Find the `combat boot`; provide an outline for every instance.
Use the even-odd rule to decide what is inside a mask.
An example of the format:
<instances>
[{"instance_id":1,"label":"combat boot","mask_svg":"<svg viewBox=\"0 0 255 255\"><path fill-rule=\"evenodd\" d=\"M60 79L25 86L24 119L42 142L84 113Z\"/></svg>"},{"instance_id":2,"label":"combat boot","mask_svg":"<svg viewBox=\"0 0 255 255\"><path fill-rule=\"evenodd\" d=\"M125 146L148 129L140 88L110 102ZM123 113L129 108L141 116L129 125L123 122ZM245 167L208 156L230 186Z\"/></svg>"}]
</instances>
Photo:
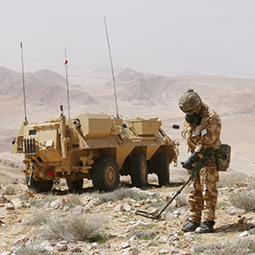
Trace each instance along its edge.
<instances>
[{"instance_id":1,"label":"combat boot","mask_svg":"<svg viewBox=\"0 0 255 255\"><path fill-rule=\"evenodd\" d=\"M183 226L181 230L185 232L194 232L200 225L199 223L189 220L188 221L184 226Z\"/></svg>"},{"instance_id":2,"label":"combat boot","mask_svg":"<svg viewBox=\"0 0 255 255\"><path fill-rule=\"evenodd\" d=\"M197 233L212 233L214 230L213 225L214 227L215 222L213 221L203 221L201 225L194 231Z\"/></svg>"}]
</instances>

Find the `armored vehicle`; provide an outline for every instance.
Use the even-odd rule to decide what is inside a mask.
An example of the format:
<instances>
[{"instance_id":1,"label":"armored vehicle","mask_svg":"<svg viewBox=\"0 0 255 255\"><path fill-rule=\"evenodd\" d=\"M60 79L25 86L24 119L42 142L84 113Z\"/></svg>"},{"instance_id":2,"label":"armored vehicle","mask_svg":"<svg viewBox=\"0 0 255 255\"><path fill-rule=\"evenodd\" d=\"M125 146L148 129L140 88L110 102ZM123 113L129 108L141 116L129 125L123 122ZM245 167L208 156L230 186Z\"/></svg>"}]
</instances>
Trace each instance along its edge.
<instances>
[{"instance_id":1,"label":"armored vehicle","mask_svg":"<svg viewBox=\"0 0 255 255\"><path fill-rule=\"evenodd\" d=\"M18 136L14 139L12 153L24 153L24 163L26 167L24 171L28 187L36 188L40 191L47 191L52 188L54 180L65 179L70 190L82 189L83 185L83 178L92 179L93 185L96 190L103 191L110 191L114 189L118 186L120 175L131 175L132 184L137 187L147 186L148 173L153 173L157 174L160 185L165 185L169 183L169 164L176 161L179 154L178 149L178 142L170 139L166 133L162 128L162 122L157 118L146 119L138 118L117 118L103 114L81 114L72 119L68 119L64 116L62 106L59 117L51 117L49 121L38 123L30 123L25 121L21 127ZM175 124L173 128L179 128Z\"/></svg>"}]
</instances>

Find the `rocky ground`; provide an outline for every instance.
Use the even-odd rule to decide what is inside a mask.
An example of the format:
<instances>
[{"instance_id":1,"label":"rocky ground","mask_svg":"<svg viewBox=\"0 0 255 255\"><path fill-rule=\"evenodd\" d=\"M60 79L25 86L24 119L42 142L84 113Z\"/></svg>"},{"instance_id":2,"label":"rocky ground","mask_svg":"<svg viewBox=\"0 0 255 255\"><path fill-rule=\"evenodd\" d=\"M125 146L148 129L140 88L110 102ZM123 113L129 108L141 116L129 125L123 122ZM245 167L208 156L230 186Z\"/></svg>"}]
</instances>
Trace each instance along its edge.
<instances>
[{"instance_id":1,"label":"rocky ground","mask_svg":"<svg viewBox=\"0 0 255 255\"><path fill-rule=\"evenodd\" d=\"M122 180L119 189L113 192L100 194L94 191L90 181L84 180L83 190L78 193L69 193L64 182L55 185L50 193L40 194L28 189L22 178L7 184L1 184L0 211L0 255L21 254L32 255L69 254L176 254L236 254L240 255L251 254L255 251L255 232L254 205L255 198L253 179L234 181L230 181L229 177L223 182L219 183L219 196L216 214L217 216L215 228L215 232L210 234L182 233L181 228L186 221L188 213L188 205L187 200L188 186L183 191L163 213L160 220L149 219L135 214L135 210L144 210L155 214L160 211L181 186L183 182L172 183L171 187L159 187L156 179L153 175L150 179L150 186L144 190L132 187L128 180ZM241 194L248 194L243 198L242 208L233 207L233 198L237 198Z\"/></svg>"}]
</instances>

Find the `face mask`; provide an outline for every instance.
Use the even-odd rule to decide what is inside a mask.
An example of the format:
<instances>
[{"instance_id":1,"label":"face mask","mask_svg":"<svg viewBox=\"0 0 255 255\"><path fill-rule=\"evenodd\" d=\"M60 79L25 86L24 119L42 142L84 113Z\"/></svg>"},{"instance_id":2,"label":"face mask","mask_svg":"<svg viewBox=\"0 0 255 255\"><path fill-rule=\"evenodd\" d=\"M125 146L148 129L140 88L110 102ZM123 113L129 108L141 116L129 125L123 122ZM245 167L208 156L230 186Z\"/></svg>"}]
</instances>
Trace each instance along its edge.
<instances>
[{"instance_id":1,"label":"face mask","mask_svg":"<svg viewBox=\"0 0 255 255\"><path fill-rule=\"evenodd\" d=\"M188 115L187 113L185 116L185 120L190 124L192 124L199 125L202 119L202 118L199 114L195 113Z\"/></svg>"}]
</instances>

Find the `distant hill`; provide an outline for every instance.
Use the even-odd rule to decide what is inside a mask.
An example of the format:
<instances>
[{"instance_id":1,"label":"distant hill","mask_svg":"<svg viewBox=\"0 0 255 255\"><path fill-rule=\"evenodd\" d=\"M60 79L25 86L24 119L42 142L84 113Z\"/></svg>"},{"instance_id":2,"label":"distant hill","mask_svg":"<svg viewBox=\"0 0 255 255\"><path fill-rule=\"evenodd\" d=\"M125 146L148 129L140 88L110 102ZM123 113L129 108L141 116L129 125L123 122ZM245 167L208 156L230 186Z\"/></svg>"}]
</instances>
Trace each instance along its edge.
<instances>
[{"instance_id":1,"label":"distant hill","mask_svg":"<svg viewBox=\"0 0 255 255\"><path fill-rule=\"evenodd\" d=\"M115 77L117 92L117 96L118 104L124 114L129 111L130 106L132 106L132 113L141 110L141 106L145 106L143 112L157 112L157 107L162 107L169 111L179 113L178 103L180 95L188 89L192 88L201 95L202 100L208 104L223 116L232 116L241 115L251 119L255 119L255 80L249 79L234 78L217 76L178 76L146 75L129 68L126 68ZM53 71L47 70L41 70L34 73L25 73L26 95L27 104L31 104L34 112L42 109L59 109L59 104L67 104L66 82L65 78ZM95 96L90 96L81 86L79 90L70 87L70 101L72 105L72 111L76 113L86 110L97 112L105 111L105 113L112 114L115 110L112 85L112 79L106 83L96 87L92 86L89 91ZM21 108L23 103L23 91L21 74L0 66L0 106L5 108L9 115L9 110L15 105ZM13 111L17 112L17 108Z\"/></svg>"},{"instance_id":2,"label":"distant hill","mask_svg":"<svg viewBox=\"0 0 255 255\"><path fill-rule=\"evenodd\" d=\"M61 104L66 103L67 99L66 82L64 78L55 72L47 70L43 70L33 74L31 73L25 73L25 86L26 100L28 104L32 104L35 106L41 106L54 107ZM23 102L23 93L22 78L21 74L15 72L9 69L0 66L0 100L2 103L11 100L11 101L21 105ZM99 103L87 93L85 91L81 91L73 89L70 89L70 99L77 104L88 105Z\"/></svg>"},{"instance_id":3,"label":"distant hill","mask_svg":"<svg viewBox=\"0 0 255 255\"><path fill-rule=\"evenodd\" d=\"M53 83L63 87L66 87L66 79L64 77L57 73L57 72L45 69L36 72L32 74L31 72L31 77L29 78L45 81L49 83ZM27 73L26 75L28 75Z\"/></svg>"},{"instance_id":4,"label":"distant hill","mask_svg":"<svg viewBox=\"0 0 255 255\"><path fill-rule=\"evenodd\" d=\"M217 76L181 76L171 77L160 75L143 75L127 68L116 77L116 85L118 89L118 101L126 101L133 105L177 105L180 95L188 89L192 88L201 95L202 100L210 104L211 107L221 110L227 114L250 114L254 116L255 112L255 80L249 79L233 78Z\"/></svg>"},{"instance_id":5,"label":"distant hill","mask_svg":"<svg viewBox=\"0 0 255 255\"><path fill-rule=\"evenodd\" d=\"M144 76L144 74L140 73L135 70L128 68L126 68L115 77L115 80L116 86L124 86L130 83L131 82L136 80ZM105 86L110 87L114 86L113 85L113 81L111 80L105 84Z\"/></svg>"},{"instance_id":6,"label":"distant hill","mask_svg":"<svg viewBox=\"0 0 255 255\"><path fill-rule=\"evenodd\" d=\"M64 77L57 73L57 72L45 69L36 72L32 74L30 73L31 74L31 78L40 80L45 81L49 83L53 83L58 85L66 89L67 85L66 79ZM70 83L68 84L69 88L78 89L82 89L82 87L81 86L77 84L72 84Z\"/></svg>"}]
</instances>

